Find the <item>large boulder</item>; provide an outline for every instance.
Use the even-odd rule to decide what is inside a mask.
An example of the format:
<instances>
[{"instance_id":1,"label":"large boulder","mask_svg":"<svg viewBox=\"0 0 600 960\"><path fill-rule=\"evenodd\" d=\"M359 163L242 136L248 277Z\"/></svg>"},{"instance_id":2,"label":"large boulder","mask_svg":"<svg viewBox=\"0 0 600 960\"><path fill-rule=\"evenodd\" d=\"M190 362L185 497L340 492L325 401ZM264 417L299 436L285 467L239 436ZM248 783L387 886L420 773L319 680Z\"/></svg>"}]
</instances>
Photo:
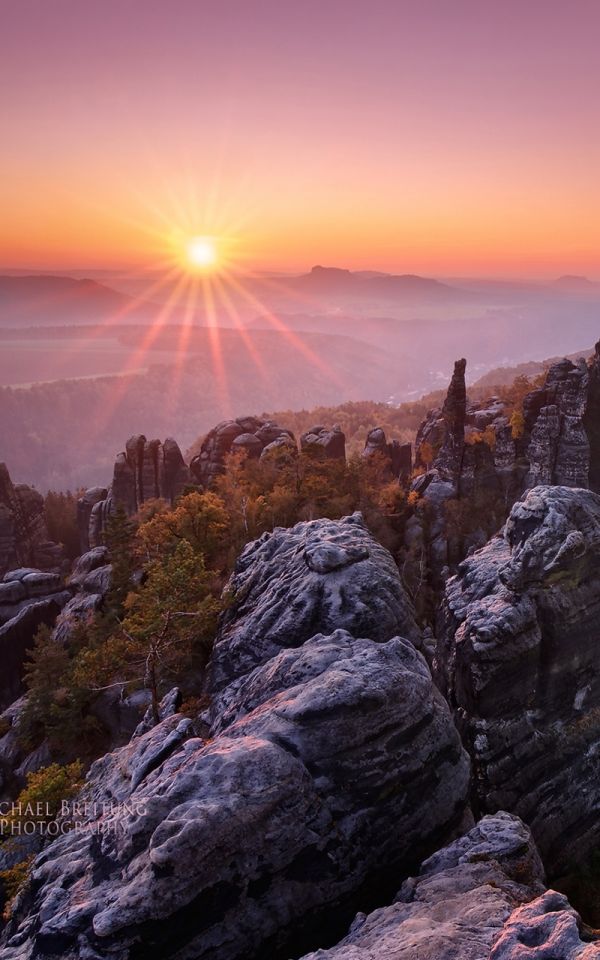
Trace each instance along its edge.
<instances>
[{"instance_id":1,"label":"large boulder","mask_svg":"<svg viewBox=\"0 0 600 960\"><path fill-rule=\"evenodd\" d=\"M372 540L358 515L341 521L319 521L276 532L247 547L233 582L240 592L220 633L207 740L199 739L192 720L166 709L158 725L142 724L129 744L93 764L82 799L88 801L89 828L60 837L35 861L29 893L23 895L5 934L2 960L18 948L21 958L60 955L63 960L142 957L248 960L262 956L288 956L348 922L360 905L393 892L396 882L458 830L465 816L470 776L469 763L446 703L433 683L427 664L411 640L397 635L401 626L418 641L418 633L391 557ZM286 618L285 630L277 630L277 618Z\"/></svg>"},{"instance_id":2,"label":"large boulder","mask_svg":"<svg viewBox=\"0 0 600 960\"><path fill-rule=\"evenodd\" d=\"M403 587L393 557L369 533L360 514L356 513L339 521L324 519L300 523L289 529L277 528L251 543L242 551L228 586L228 606L214 649L211 670L211 690L216 691L268 660L285 647L298 647L318 631L327 632L341 627L356 635L383 641L399 634L419 643L419 635L411 604Z\"/></svg>"},{"instance_id":3,"label":"large boulder","mask_svg":"<svg viewBox=\"0 0 600 960\"><path fill-rule=\"evenodd\" d=\"M469 783L468 763L446 705L433 684L426 663L410 642L397 638L379 644L338 631L333 636L316 636L298 650L284 652L254 672L245 691L238 690L236 710L214 726L223 730L206 743L194 737L192 723L176 714L93 766L84 796L95 812L89 829L57 839L35 863L30 914L17 915L8 930L3 958L25 941L24 957L116 957L130 960L141 955L219 960L248 959L308 942L336 918L346 922L362 899L388 887L391 878L404 874L460 824ZM108 801L126 803L118 813L97 814Z\"/></svg>"},{"instance_id":4,"label":"large boulder","mask_svg":"<svg viewBox=\"0 0 600 960\"><path fill-rule=\"evenodd\" d=\"M443 605L437 656L441 684L456 715L477 771L475 786L478 804L483 811L505 809L515 812L530 825L549 870L555 875L585 861L600 841L597 782L600 774L600 669L598 665L600 610L600 497L588 490L550 486L533 488L512 509L502 534L460 564L458 575L449 580Z\"/></svg>"}]
</instances>

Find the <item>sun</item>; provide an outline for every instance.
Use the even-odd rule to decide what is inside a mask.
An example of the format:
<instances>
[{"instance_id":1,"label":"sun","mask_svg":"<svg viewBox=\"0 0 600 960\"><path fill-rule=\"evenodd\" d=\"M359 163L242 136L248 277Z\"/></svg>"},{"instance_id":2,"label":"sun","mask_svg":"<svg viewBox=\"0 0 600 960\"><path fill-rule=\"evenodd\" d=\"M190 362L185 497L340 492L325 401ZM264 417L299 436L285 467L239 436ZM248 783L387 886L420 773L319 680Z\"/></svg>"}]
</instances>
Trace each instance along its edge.
<instances>
[{"instance_id":1,"label":"sun","mask_svg":"<svg viewBox=\"0 0 600 960\"><path fill-rule=\"evenodd\" d=\"M193 236L186 241L184 253L185 258L188 269L206 271L214 269L217 265L219 257L216 245L213 238L206 236Z\"/></svg>"}]
</instances>

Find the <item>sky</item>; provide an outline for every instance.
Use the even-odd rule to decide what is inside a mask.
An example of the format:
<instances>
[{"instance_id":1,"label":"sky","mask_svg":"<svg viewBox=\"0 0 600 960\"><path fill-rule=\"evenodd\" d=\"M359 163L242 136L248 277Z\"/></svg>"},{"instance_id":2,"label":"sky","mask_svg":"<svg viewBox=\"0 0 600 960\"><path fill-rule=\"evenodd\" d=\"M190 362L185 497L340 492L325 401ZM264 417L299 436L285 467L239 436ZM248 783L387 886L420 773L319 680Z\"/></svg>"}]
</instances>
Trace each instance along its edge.
<instances>
[{"instance_id":1,"label":"sky","mask_svg":"<svg viewBox=\"0 0 600 960\"><path fill-rule=\"evenodd\" d=\"M548 276L580 272L600 279L600 2L587 0L265 0L0 0L0 163L0 267L54 269L156 265L182 237L208 235L225 238L231 258L245 268L299 271L316 264L450 276Z\"/></svg>"}]
</instances>

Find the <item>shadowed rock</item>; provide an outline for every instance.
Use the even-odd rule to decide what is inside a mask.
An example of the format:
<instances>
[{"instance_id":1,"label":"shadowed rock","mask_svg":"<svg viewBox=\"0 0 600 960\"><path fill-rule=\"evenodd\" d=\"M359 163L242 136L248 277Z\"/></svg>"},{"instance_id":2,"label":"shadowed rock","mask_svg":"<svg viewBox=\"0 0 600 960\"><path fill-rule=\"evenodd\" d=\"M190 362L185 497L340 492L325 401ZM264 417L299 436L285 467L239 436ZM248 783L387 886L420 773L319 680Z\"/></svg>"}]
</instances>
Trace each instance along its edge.
<instances>
[{"instance_id":1,"label":"shadowed rock","mask_svg":"<svg viewBox=\"0 0 600 960\"><path fill-rule=\"evenodd\" d=\"M243 452L251 459L258 459L267 448L272 448L274 444L286 444L288 449L297 449L295 439L291 431L281 427L273 421L254 417L241 417L235 420L223 421L209 432L202 443L200 453L191 460L190 469L195 482L206 489L211 488L218 477L224 473L227 455L236 452Z\"/></svg>"},{"instance_id":2,"label":"shadowed rock","mask_svg":"<svg viewBox=\"0 0 600 960\"><path fill-rule=\"evenodd\" d=\"M340 426L336 425L330 429L322 425L317 425L310 428L300 439L300 447L303 452L309 453L318 458L345 460L345 436Z\"/></svg>"},{"instance_id":3,"label":"shadowed rock","mask_svg":"<svg viewBox=\"0 0 600 960\"><path fill-rule=\"evenodd\" d=\"M458 575L447 583L437 655L440 681L457 716L477 770L475 785L481 810L504 808L515 812L530 825L548 869L555 873L583 862L600 841L600 822L597 817L598 741L600 734L600 672L598 665L600 610L600 497L590 491L564 487L536 487L514 505L502 534L460 564Z\"/></svg>"},{"instance_id":4,"label":"shadowed rock","mask_svg":"<svg viewBox=\"0 0 600 960\"><path fill-rule=\"evenodd\" d=\"M109 516L121 505L129 516L134 515L143 503L153 498L162 498L173 504L190 482L190 473L175 439L167 438L162 445L158 439L148 441L142 434L128 438L126 450L118 455L115 463L112 482L104 497L100 496L103 488L90 488L78 502L78 519L81 542L86 549L98 547L102 544L103 533Z\"/></svg>"}]
</instances>

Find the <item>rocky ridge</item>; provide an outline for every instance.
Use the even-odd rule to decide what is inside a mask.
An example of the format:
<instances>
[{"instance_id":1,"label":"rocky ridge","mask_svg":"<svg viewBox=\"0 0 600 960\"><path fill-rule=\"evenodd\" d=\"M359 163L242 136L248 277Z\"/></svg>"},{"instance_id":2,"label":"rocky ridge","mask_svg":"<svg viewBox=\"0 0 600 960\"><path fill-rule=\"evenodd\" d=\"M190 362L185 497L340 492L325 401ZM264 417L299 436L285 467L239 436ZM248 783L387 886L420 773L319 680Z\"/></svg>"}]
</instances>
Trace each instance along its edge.
<instances>
[{"instance_id":1,"label":"rocky ridge","mask_svg":"<svg viewBox=\"0 0 600 960\"><path fill-rule=\"evenodd\" d=\"M36 861L31 887L9 927L1 957L135 958L142 940L145 957L246 958L268 952L270 956L289 956L290 944L313 939L324 925L349 920L358 899L415 865L457 829L464 814L469 777L468 763L445 702L433 684L427 664L410 640L393 635L401 624L414 631L414 622L396 573L396 588L390 592L391 560L354 517L338 524L319 520L277 533L268 569L278 571L264 582L266 538L241 564L250 581L253 567L264 594L292 604L295 579L285 573L303 563L308 584L319 578L322 589L308 592L310 615L290 646L268 640L274 621L253 618L251 607L240 605L229 618L217 645L231 649L233 680L214 669L209 741L198 738L192 721L174 713L92 767L85 792L87 799L137 800L145 813L120 813L118 832L69 834L53 842ZM349 605L345 628L316 634L321 623L328 630L329 603L320 601L319 595L361 599ZM360 631L368 625L379 630L375 639L362 639ZM384 626L380 624L380 612L389 601L392 609ZM384 861L392 875L386 880L380 872ZM362 592L368 571L371 591Z\"/></svg>"},{"instance_id":2,"label":"rocky ridge","mask_svg":"<svg viewBox=\"0 0 600 960\"><path fill-rule=\"evenodd\" d=\"M489 524L501 525L512 505L526 490L540 484L549 484L589 488L600 493L600 429L600 341L588 366L583 358L576 362L565 359L553 365L548 371L544 385L524 398L521 423L510 422L504 403L496 396L482 404L467 401L465 383L465 360L456 361L453 375L443 407L430 412L417 433L414 462L424 470L412 481L411 489L424 501L428 516L416 515L408 522L406 541L409 548L427 551L433 588L439 590L448 574L471 549L483 546L490 534ZM459 513L461 503L466 504L467 514L458 533L452 523L452 504Z\"/></svg>"},{"instance_id":3,"label":"rocky ridge","mask_svg":"<svg viewBox=\"0 0 600 960\"><path fill-rule=\"evenodd\" d=\"M476 806L483 812L503 808L515 812L530 825L548 868L556 875L584 862L600 841L599 797L597 791L600 760L597 747L600 736L600 676L597 653L600 619L600 497L587 489L541 486L529 491L514 505L502 533L460 564L458 574L448 581L438 631L437 663L440 685L445 692L474 762Z\"/></svg>"}]
</instances>

